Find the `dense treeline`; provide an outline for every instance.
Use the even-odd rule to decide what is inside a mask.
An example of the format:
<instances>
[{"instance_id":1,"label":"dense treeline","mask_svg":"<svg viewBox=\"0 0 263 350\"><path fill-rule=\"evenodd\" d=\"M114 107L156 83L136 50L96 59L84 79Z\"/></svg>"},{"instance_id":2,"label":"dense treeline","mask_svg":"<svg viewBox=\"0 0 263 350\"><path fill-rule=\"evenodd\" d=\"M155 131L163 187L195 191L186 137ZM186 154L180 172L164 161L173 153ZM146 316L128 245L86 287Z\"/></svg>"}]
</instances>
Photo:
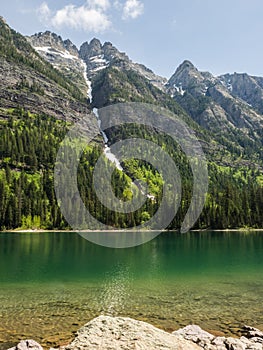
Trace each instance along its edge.
<instances>
[{"instance_id":1,"label":"dense treeline","mask_svg":"<svg viewBox=\"0 0 263 350\"><path fill-rule=\"evenodd\" d=\"M209 182L209 191L204 209L195 227L196 228L225 228L250 227L258 228L263 227L263 214L262 210L263 200L263 177L262 172L256 166L255 169L242 165L242 158L236 159L235 163L232 167L228 166L218 166L222 157L226 158L233 156L226 150L222 150L217 156L217 161L208 158ZM140 129L135 125L131 124L129 125L109 130L108 135L112 143L130 137L136 137L150 140L162 146L172 157L179 168L182 182L182 202L178 214L168 228L179 228L191 202L193 180L187 158L181 151L179 147L169 136L161 134L153 130L148 130L142 127ZM149 187L153 194L157 194L156 187L151 184L157 181L156 174L157 173L153 172L147 175L142 175L142 171L146 170L149 165L142 165L142 162L127 161L124 165L125 172L135 179L139 178L147 181L150 185ZM155 187L155 192L151 189Z\"/></svg>"},{"instance_id":2,"label":"dense treeline","mask_svg":"<svg viewBox=\"0 0 263 350\"><path fill-rule=\"evenodd\" d=\"M0 228L5 229L19 227L57 227L61 225L62 219L61 215L57 207L53 186L53 171L52 171L56 156L56 150L67 129L66 123L62 121L56 120L45 115L41 116L31 114L21 109L7 111L5 119L0 120L0 196Z\"/></svg>"},{"instance_id":3,"label":"dense treeline","mask_svg":"<svg viewBox=\"0 0 263 350\"><path fill-rule=\"evenodd\" d=\"M69 127L66 123L44 115L34 115L21 109L5 111L6 117L0 120L0 229L27 228L68 229L68 225L61 213L57 204L53 183L54 179L53 172L57 150ZM245 167L234 168L219 166L213 162L209 162L209 175L210 179L209 192L204 210L194 228L224 228L253 227L258 228L263 226L262 206L263 202L263 178L258 170L252 170ZM132 213L126 214L108 210L99 202L93 187L93 173L94 167L103 150L102 146L98 144L87 147L80 161L78 175L78 184L81 197L92 215L105 224L117 227L130 227L146 222L157 210L162 199L162 190L163 180L157 171L148 163L135 159L128 160L123 163L125 174L115 168L111 181L114 193L119 198L125 201L131 199L132 194L131 190L133 186L135 196L139 194L140 188L132 182L137 178L148 183L148 191L151 196L140 209ZM182 181L182 199L180 208L169 228L176 229L180 227L191 201L192 189L192 175L186 158L172 140L162 135L155 133L147 134L147 130L141 130L140 136L161 144L174 159L180 170ZM117 137L127 137L133 133L127 127L116 132ZM104 158L105 168L113 165ZM72 210L78 210L72 202Z\"/></svg>"}]
</instances>

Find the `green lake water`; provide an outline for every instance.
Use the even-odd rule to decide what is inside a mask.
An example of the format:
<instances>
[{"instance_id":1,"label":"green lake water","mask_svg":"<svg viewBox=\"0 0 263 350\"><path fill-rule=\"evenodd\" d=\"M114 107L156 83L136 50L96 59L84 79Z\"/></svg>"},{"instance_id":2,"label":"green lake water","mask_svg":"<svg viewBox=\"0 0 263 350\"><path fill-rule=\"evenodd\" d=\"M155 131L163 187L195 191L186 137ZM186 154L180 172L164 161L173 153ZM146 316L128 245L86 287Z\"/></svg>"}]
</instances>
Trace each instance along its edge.
<instances>
[{"instance_id":1,"label":"green lake water","mask_svg":"<svg viewBox=\"0 0 263 350\"><path fill-rule=\"evenodd\" d=\"M162 234L155 239L141 246L127 249L112 249L99 246L87 241L77 234L64 232L65 233L0 233L0 349L6 349L21 339L33 338L45 346L55 346L67 343L78 328L99 314L127 316L146 321L170 332L193 322L216 334L222 332L238 336L240 327L245 324L263 329L263 232L193 232L183 235L173 232Z\"/></svg>"}]
</instances>

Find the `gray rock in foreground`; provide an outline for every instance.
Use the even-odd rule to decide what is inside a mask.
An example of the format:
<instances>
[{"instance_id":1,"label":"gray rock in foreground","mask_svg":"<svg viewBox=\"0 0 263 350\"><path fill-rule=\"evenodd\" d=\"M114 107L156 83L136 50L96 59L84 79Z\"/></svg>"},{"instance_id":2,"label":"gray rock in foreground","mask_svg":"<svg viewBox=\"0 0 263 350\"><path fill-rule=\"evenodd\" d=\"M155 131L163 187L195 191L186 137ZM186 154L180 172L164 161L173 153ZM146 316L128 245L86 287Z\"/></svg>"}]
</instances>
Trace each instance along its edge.
<instances>
[{"instance_id":1,"label":"gray rock in foreground","mask_svg":"<svg viewBox=\"0 0 263 350\"><path fill-rule=\"evenodd\" d=\"M65 347L65 350L103 349L112 350L129 350L133 349L150 350L160 349L165 350L200 350L201 348L192 342L185 340L181 335L172 335L144 322L135 320L128 318L119 317L99 316L88 323L77 332L77 336L71 344Z\"/></svg>"},{"instance_id":2,"label":"gray rock in foreground","mask_svg":"<svg viewBox=\"0 0 263 350\"><path fill-rule=\"evenodd\" d=\"M14 347L8 350L43 350L42 346L35 341L33 340L23 340Z\"/></svg>"},{"instance_id":3,"label":"gray rock in foreground","mask_svg":"<svg viewBox=\"0 0 263 350\"><path fill-rule=\"evenodd\" d=\"M202 348L206 350L263 350L263 332L262 332L255 328L247 326L244 326L242 331L244 335L240 339L229 337L216 337L207 332L203 330L198 326L194 325L190 325L171 333L174 335L181 335L185 339L193 342L198 345Z\"/></svg>"},{"instance_id":4,"label":"gray rock in foreground","mask_svg":"<svg viewBox=\"0 0 263 350\"><path fill-rule=\"evenodd\" d=\"M195 325L190 325L176 331L171 334L161 330L147 323L129 318L104 316L99 316L88 323L78 331L75 339L67 346L60 349L63 350L158 350L199 350L203 349L208 350L263 350L263 332L255 328L247 326L243 327L242 332L243 336L239 339L230 337L216 337ZM32 340L21 341L16 347L8 350L43 350L39 344Z\"/></svg>"}]
</instances>

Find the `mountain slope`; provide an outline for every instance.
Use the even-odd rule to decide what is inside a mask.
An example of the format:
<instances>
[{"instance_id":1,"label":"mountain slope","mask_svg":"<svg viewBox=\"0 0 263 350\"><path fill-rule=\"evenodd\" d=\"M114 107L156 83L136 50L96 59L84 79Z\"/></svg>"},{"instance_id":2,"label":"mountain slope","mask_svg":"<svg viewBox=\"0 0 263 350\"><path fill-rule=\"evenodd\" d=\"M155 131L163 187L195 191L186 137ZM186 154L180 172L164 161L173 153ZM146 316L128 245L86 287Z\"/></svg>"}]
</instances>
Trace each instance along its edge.
<instances>
[{"instance_id":1,"label":"mountain slope","mask_svg":"<svg viewBox=\"0 0 263 350\"><path fill-rule=\"evenodd\" d=\"M56 34L49 31L44 32L36 34L27 38L28 41L39 54L42 57L58 70L78 87L85 96L87 91L86 81L84 76L86 69L85 63L81 59L77 47L68 39L64 40Z\"/></svg>"},{"instance_id":2,"label":"mountain slope","mask_svg":"<svg viewBox=\"0 0 263 350\"><path fill-rule=\"evenodd\" d=\"M69 80L36 52L24 37L9 27L4 20L0 18L0 159L0 229L5 230L19 227L30 228L37 227L48 228L64 228L68 226L64 220L56 202L53 181L53 170L59 146L70 126L75 121L87 117L88 131L98 130L97 121L91 110L86 97L73 82ZM100 155L102 138L100 137L97 148L89 151Z\"/></svg>"},{"instance_id":3,"label":"mountain slope","mask_svg":"<svg viewBox=\"0 0 263 350\"><path fill-rule=\"evenodd\" d=\"M0 77L1 81L0 92L0 101L2 110L12 108L21 107L33 113L42 113L62 119L72 121L85 115L90 113L89 107L86 101L86 97L73 82L69 80L49 63L38 55L38 54L23 36L8 27L4 20L0 19Z\"/></svg>"},{"instance_id":4,"label":"mountain slope","mask_svg":"<svg viewBox=\"0 0 263 350\"><path fill-rule=\"evenodd\" d=\"M79 53L81 58L86 62L88 69L88 77L93 78L99 71L108 67L112 67L119 68L122 70L130 70L135 72L139 74L148 80L152 84L156 87L162 90L164 89L164 86L167 80L164 78L157 75L152 71L148 68L141 64L136 63L132 62L126 54L121 52L109 42L106 42L102 45L100 41L94 38L90 43L86 42L81 45Z\"/></svg>"},{"instance_id":5,"label":"mountain slope","mask_svg":"<svg viewBox=\"0 0 263 350\"><path fill-rule=\"evenodd\" d=\"M259 77L251 76L245 73L241 74L236 73L232 74L221 75L219 78L222 83L226 86L233 96L237 97L248 103L252 107L261 114L263 114L263 78Z\"/></svg>"},{"instance_id":6,"label":"mountain slope","mask_svg":"<svg viewBox=\"0 0 263 350\"><path fill-rule=\"evenodd\" d=\"M167 108L185 121L194 131L206 152L209 171L209 191L203 212L194 228L213 228L262 227L263 180L260 160L262 148L260 142L262 138L261 115L239 97L234 96L222 79L216 78L209 73L199 72L189 61L184 63L165 86L166 81L142 65L133 63L126 54L120 52L110 43L102 44L96 39L82 45L79 52L73 43L51 32L39 33L27 39L9 28L5 22L0 19L0 77L2 85L0 89L0 229L21 227L26 228L68 228L57 204L53 185L54 177L53 170L58 148L73 120L88 117L88 130L98 130L98 122L91 112L92 107L100 107L119 102L133 101L149 103ZM163 180L158 171L146 162L135 159L128 159L121 164L124 172L115 168L111 179L112 189L118 198L126 201L132 198L131 188L135 189L135 197L142 190L134 184L135 178L147 183L150 192L141 208L127 215L109 210L100 202L93 188L93 170L101 154L105 171L113 166L107 159L100 135L98 141L87 146L79 162L78 177L78 187L83 201L93 217L106 224L118 228L134 227L148 220L157 210L162 198ZM182 199L180 209L168 228L175 229L180 227L191 202L193 187L193 176L186 156L175 141L154 128L141 128L137 125L125 125L107 130L109 145L121 139L141 137L156 143L170 154L180 171L182 182ZM76 211L78 207L73 198L68 208ZM93 96L92 106L87 101L87 89ZM81 221L85 214L77 211ZM261 86L261 80L256 78L257 84ZM70 155L65 151L65 158Z\"/></svg>"},{"instance_id":7,"label":"mountain slope","mask_svg":"<svg viewBox=\"0 0 263 350\"><path fill-rule=\"evenodd\" d=\"M233 92L225 82L228 78L223 81L222 77L217 78L207 72L199 72L190 61L184 61L178 68L166 85L167 91L191 116L199 125L212 132L216 140L227 147L230 151L239 154L245 154L247 158L253 157L252 161L261 162L262 158L262 138L263 116L239 96Z\"/></svg>"},{"instance_id":8,"label":"mountain slope","mask_svg":"<svg viewBox=\"0 0 263 350\"><path fill-rule=\"evenodd\" d=\"M29 38L30 41L43 57L63 72L67 68L69 76L74 76L75 65L77 61L80 68L78 76L81 75L82 64L86 64L86 83L92 86L93 107L99 108L117 102L134 101L158 104L180 114L197 133L208 154L221 163L229 164L234 161L244 165L252 162L260 164L262 156L262 116L244 101L231 94L228 87L224 84L222 79L218 78L207 72L199 72L190 61L186 61L180 65L173 76L168 81L156 75L149 69L137 63L133 63L125 53L120 52L109 42L102 44L99 40L94 38L90 43L86 42L82 44L79 51L69 40L65 40L53 33L48 32L37 34ZM83 77L77 80L83 84ZM183 108L179 108L178 104Z\"/></svg>"}]
</instances>

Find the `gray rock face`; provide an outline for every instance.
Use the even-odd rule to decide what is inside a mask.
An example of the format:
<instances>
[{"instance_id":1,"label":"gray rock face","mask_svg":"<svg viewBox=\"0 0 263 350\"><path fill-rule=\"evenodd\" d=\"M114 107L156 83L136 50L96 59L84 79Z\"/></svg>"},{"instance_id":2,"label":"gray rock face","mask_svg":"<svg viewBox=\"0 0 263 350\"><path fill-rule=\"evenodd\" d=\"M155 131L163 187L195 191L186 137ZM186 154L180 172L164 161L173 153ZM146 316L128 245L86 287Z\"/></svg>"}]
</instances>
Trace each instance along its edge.
<instances>
[{"instance_id":1,"label":"gray rock face","mask_svg":"<svg viewBox=\"0 0 263 350\"><path fill-rule=\"evenodd\" d=\"M79 53L81 58L84 60L87 65L88 69L88 77L92 78L97 75L98 72L108 67L114 67L120 69L128 70L132 70L138 73L144 77L157 87L163 90L164 86L167 81L166 79L155 74L149 69L143 65L132 62L127 55L123 52L121 52L109 42L106 42L102 45L98 39L94 39L89 43L87 42L81 45Z\"/></svg>"},{"instance_id":2,"label":"gray rock face","mask_svg":"<svg viewBox=\"0 0 263 350\"><path fill-rule=\"evenodd\" d=\"M64 75L75 83L83 93L86 94L87 88L84 77L85 67L84 63L80 57L77 47L68 39L64 40L56 34L49 31L43 33L39 33L27 38L29 42L39 54L42 57L56 68L61 71Z\"/></svg>"},{"instance_id":3,"label":"gray rock face","mask_svg":"<svg viewBox=\"0 0 263 350\"><path fill-rule=\"evenodd\" d=\"M223 138L228 148L233 146L240 152L245 152L244 145L249 145L253 146L255 142L261 147L263 120L262 114L258 112L262 102L262 112L263 110L263 100L261 94L263 90L260 86L263 81L254 79L245 74L241 75L228 75L219 77L215 77L208 72L200 72L190 61L184 61L169 80L166 86L167 91L186 111L199 125L211 131L220 143Z\"/></svg>"},{"instance_id":4,"label":"gray rock face","mask_svg":"<svg viewBox=\"0 0 263 350\"><path fill-rule=\"evenodd\" d=\"M220 76L219 78L222 82L228 89L232 95L241 99L246 102L263 115L263 95L262 78L258 77L249 76L248 74L244 73L241 74L235 73L233 74L228 74Z\"/></svg>"},{"instance_id":5,"label":"gray rock face","mask_svg":"<svg viewBox=\"0 0 263 350\"><path fill-rule=\"evenodd\" d=\"M220 85L216 85L208 90L208 94L217 104L223 108L227 117L228 122L234 127L240 129L247 130L256 130L263 126L263 117L257 113L243 102L236 99L228 93L224 87Z\"/></svg>"},{"instance_id":6,"label":"gray rock face","mask_svg":"<svg viewBox=\"0 0 263 350\"><path fill-rule=\"evenodd\" d=\"M100 71L108 67L109 63L106 58L105 55L101 42L97 39L94 38L90 43L86 42L85 43L81 45L79 53L82 60L86 63L87 67L87 75L89 79L93 78Z\"/></svg>"},{"instance_id":7,"label":"gray rock face","mask_svg":"<svg viewBox=\"0 0 263 350\"><path fill-rule=\"evenodd\" d=\"M92 57L101 55L103 54L102 45L100 41L98 39L94 38L95 39L92 39L90 43L86 42L81 45L79 52L80 56L83 60L87 60Z\"/></svg>"},{"instance_id":8,"label":"gray rock face","mask_svg":"<svg viewBox=\"0 0 263 350\"><path fill-rule=\"evenodd\" d=\"M173 75L168 81L167 86L169 94L174 95L178 93L183 96L185 91L189 91L194 97L198 97L200 95L205 95L207 91L208 87L214 85L217 81L217 79L207 72L199 72L198 70L190 61L186 60L178 67L176 71Z\"/></svg>"},{"instance_id":9,"label":"gray rock face","mask_svg":"<svg viewBox=\"0 0 263 350\"><path fill-rule=\"evenodd\" d=\"M1 79L0 92L0 102L2 108L15 108L18 106L37 114L41 113L53 116L56 118L71 122L82 118L87 115L90 115L89 119L92 121L94 117L94 124L96 124L95 116L93 117L87 105L75 100L69 95L67 91L56 84L54 82L26 67L22 69L22 68L9 62L2 60L0 63L0 75ZM44 91L44 95L35 93L33 94L20 89L19 85L22 81L26 81L30 85L34 83L41 87Z\"/></svg>"},{"instance_id":10,"label":"gray rock face","mask_svg":"<svg viewBox=\"0 0 263 350\"><path fill-rule=\"evenodd\" d=\"M179 335L173 335L158 329L144 322L134 320L129 318L101 316L88 323L78 331L77 336L73 342L70 345L66 346L64 350L79 350L90 349L94 350L98 349L117 350L145 349L150 350L155 350L159 349L166 350L197 350L202 348L190 341L185 340Z\"/></svg>"},{"instance_id":11,"label":"gray rock face","mask_svg":"<svg viewBox=\"0 0 263 350\"><path fill-rule=\"evenodd\" d=\"M56 50L60 51L64 51L66 50L71 54L77 57L79 56L78 50L76 46L68 39L64 41L63 40L60 36L56 34L49 31L47 31L43 33L42 32L35 34L29 37L27 37L27 39L31 44L34 47L50 47Z\"/></svg>"},{"instance_id":12,"label":"gray rock face","mask_svg":"<svg viewBox=\"0 0 263 350\"><path fill-rule=\"evenodd\" d=\"M248 94L247 90L250 90L250 94L257 91L263 97L263 91L256 82L252 78L245 74L235 75L232 76L228 75L217 78L208 72L199 72L197 68L189 61L184 61L178 68L173 76L169 80L167 84L168 91L192 115L191 111L187 109L187 102L185 105L183 100L189 98L189 94L193 99L195 114L195 118L203 127L207 123L202 123L203 117L211 112L209 117L213 119L210 127L208 123L208 128L219 128L222 121L225 125L225 129L229 131L233 128L243 129L245 133L249 130L258 130L263 124L263 116L255 112L248 104L249 98L245 98ZM203 108L197 105L197 101L203 104ZM256 89L257 84L258 90Z\"/></svg>"}]
</instances>

